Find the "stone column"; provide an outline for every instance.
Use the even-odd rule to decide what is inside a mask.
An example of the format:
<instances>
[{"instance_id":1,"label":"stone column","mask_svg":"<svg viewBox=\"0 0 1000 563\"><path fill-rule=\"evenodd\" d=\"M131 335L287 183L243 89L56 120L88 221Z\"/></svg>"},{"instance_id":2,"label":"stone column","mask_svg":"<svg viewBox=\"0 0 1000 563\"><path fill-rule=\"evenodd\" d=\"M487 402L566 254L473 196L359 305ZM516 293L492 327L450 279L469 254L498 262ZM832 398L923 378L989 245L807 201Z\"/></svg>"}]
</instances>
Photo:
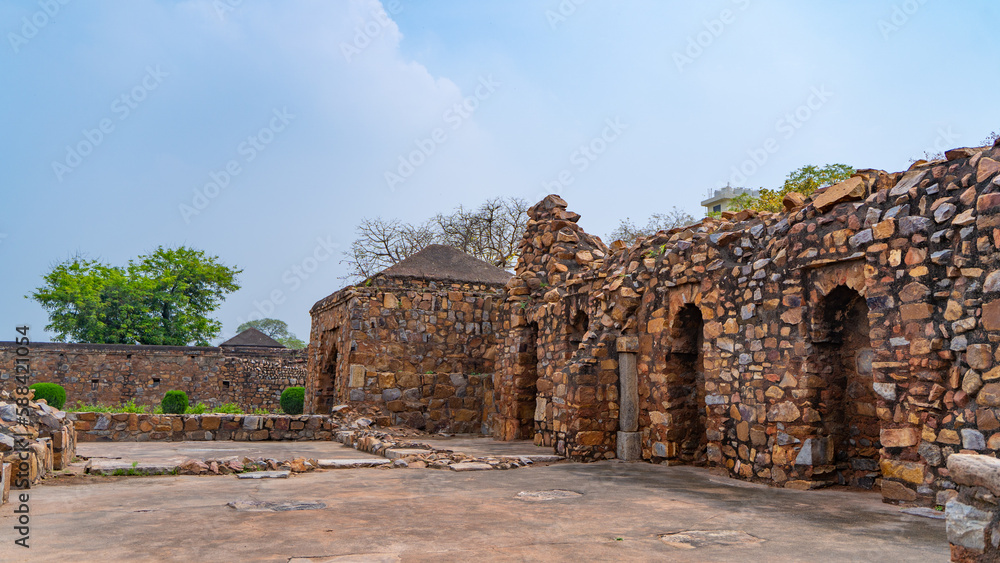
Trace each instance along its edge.
<instances>
[{"instance_id":1,"label":"stone column","mask_svg":"<svg viewBox=\"0 0 1000 563\"><path fill-rule=\"evenodd\" d=\"M637 366L638 336L625 336L617 339L619 382L619 430L617 434L616 454L619 459L626 461L634 461L641 459L641 451L640 434L638 430L638 416L639 412L638 395Z\"/></svg>"}]
</instances>

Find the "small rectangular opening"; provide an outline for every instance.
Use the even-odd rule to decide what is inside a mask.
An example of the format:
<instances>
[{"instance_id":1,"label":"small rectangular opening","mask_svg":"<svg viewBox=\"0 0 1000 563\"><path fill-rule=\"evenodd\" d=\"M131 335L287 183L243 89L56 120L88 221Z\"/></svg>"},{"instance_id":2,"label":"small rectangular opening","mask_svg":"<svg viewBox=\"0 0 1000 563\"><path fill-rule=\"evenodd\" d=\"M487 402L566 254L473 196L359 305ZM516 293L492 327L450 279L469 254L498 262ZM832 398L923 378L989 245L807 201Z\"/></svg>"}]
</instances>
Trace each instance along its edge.
<instances>
[{"instance_id":1,"label":"small rectangular opening","mask_svg":"<svg viewBox=\"0 0 1000 563\"><path fill-rule=\"evenodd\" d=\"M98 387L99 383L99 379L92 379L91 382L91 388L92 390L96 390Z\"/></svg>"},{"instance_id":2,"label":"small rectangular opening","mask_svg":"<svg viewBox=\"0 0 1000 563\"><path fill-rule=\"evenodd\" d=\"M153 385L158 385L160 382L160 378L152 378L152 381Z\"/></svg>"},{"instance_id":3,"label":"small rectangular opening","mask_svg":"<svg viewBox=\"0 0 1000 563\"><path fill-rule=\"evenodd\" d=\"M230 386L230 382L228 381L223 381L222 383L224 388L229 388Z\"/></svg>"}]
</instances>

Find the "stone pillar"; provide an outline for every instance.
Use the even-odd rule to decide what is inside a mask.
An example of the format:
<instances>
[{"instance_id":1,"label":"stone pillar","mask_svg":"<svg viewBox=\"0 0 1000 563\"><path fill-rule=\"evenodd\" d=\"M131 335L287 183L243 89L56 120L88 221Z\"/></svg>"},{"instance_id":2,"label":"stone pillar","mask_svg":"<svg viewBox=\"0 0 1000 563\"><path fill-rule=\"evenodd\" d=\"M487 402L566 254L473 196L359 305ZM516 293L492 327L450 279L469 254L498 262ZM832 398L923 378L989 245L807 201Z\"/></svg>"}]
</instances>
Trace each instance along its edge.
<instances>
[{"instance_id":1,"label":"stone pillar","mask_svg":"<svg viewBox=\"0 0 1000 563\"><path fill-rule=\"evenodd\" d=\"M637 365L638 336L625 336L617 339L619 382L619 430L617 434L616 454L619 459L626 461L634 461L641 458L641 451L640 434L638 430L639 401L638 396Z\"/></svg>"}]
</instances>

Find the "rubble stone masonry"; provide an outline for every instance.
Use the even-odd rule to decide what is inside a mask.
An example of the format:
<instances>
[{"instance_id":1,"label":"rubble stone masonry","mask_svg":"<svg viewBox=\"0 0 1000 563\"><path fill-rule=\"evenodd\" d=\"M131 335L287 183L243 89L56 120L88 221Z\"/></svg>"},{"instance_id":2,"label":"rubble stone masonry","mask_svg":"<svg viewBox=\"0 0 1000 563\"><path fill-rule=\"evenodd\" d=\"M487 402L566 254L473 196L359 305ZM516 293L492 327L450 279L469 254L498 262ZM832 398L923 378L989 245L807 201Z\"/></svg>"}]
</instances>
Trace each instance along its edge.
<instances>
[{"instance_id":1,"label":"rubble stone masonry","mask_svg":"<svg viewBox=\"0 0 1000 563\"><path fill-rule=\"evenodd\" d=\"M239 347L229 348L45 343L32 344L32 382L56 382L67 389L67 407L77 403L114 405L134 399L137 404L158 406L167 390L185 390L192 405L202 402L211 407L226 403L235 403L245 410L261 409L276 410L279 406L280 393L286 388L305 384L306 351L271 348ZM0 389L13 390L15 347L8 342L0 342Z\"/></svg>"},{"instance_id":2,"label":"rubble stone masonry","mask_svg":"<svg viewBox=\"0 0 1000 563\"><path fill-rule=\"evenodd\" d=\"M485 383L491 376L495 351L494 327L497 316L495 304L501 294L502 284L468 283L375 276L370 283L347 287L318 302L311 311L313 317L309 353L309 379L306 386L307 412L325 414L335 405L350 402L382 405L388 422L432 431L482 432L484 406L492 401L484 395L493 387Z\"/></svg>"},{"instance_id":3,"label":"rubble stone masonry","mask_svg":"<svg viewBox=\"0 0 1000 563\"><path fill-rule=\"evenodd\" d=\"M626 456L633 439L636 455L655 462L707 464L726 468L733 477L799 488L838 484L880 489L886 500L932 502L936 490L954 488L945 463L949 455L963 451L997 455L1000 444L1000 147L948 150L946 161L920 162L901 174L866 169L808 199L791 193L784 213L731 212L613 249L582 230L562 199L551 195L531 209L515 277L508 282L499 310L493 433L500 439L530 438L578 461ZM637 382L633 393L626 380L631 370Z\"/></svg>"}]
</instances>

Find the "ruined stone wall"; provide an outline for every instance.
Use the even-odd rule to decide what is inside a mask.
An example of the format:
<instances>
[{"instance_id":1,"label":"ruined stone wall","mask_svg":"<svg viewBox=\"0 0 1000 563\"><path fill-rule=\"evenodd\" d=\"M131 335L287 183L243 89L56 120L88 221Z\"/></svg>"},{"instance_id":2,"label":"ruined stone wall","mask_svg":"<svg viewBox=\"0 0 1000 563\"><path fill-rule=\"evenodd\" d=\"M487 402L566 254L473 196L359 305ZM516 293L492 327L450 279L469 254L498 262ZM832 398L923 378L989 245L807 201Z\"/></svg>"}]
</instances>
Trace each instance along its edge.
<instances>
[{"instance_id":1,"label":"ruined stone wall","mask_svg":"<svg viewBox=\"0 0 1000 563\"><path fill-rule=\"evenodd\" d=\"M280 349L189 347L43 343L32 344L32 382L56 382L67 389L67 406L77 403L113 405L132 400L138 404L158 406L166 390L185 390L192 405L201 402L211 406L227 403L235 403L245 410L261 409L276 410L282 390L290 386L302 386L305 381L306 356L303 351ZM15 347L8 343L0 343L0 389L12 389L13 382Z\"/></svg>"},{"instance_id":2,"label":"ruined stone wall","mask_svg":"<svg viewBox=\"0 0 1000 563\"><path fill-rule=\"evenodd\" d=\"M123 413L70 412L66 416L73 423L79 442L118 441L202 441L223 440L246 441L282 440L331 440L339 425L337 421L325 416L295 415L237 415L229 414L167 415Z\"/></svg>"},{"instance_id":3,"label":"ruined stone wall","mask_svg":"<svg viewBox=\"0 0 1000 563\"><path fill-rule=\"evenodd\" d=\"M376 276L366 285L348 287L320 302L313 308L309 356L309 375L306 392L308 412L324 413L339 403L360 402L382 405L392 424L403 424L430 430L446 430L454 432L480 432L483 418L485 387L483 374L492 372L495 353L494 327L497 317L495 302L500 296L500 287L486 284L455 283Z\"/></svg>"},{"instance_id":4,"label":"ruined stone wall","mask_svg":"<svg viewBox=\"0 0 1000 563\"><path fill-rule=\"evenodd\" d=\"M947 161L920 163L903 174L866 170L806 201L790 198L786 214L739 212L667 232L600 256L603 244L582 232L560 198L551 196L532 209L521 262L500 306L504 341L497 359L496 392L501 421L493 431L503 439L528 435L524 416L534 403L534 437L580 460L614 457L618 427L617 371L618 337L637 337L638 421L642 458L669 463L707 463L727 468L733 476L793 487L812 487L835 483L881 489L886 499L930 500L934 490L951 486L943 461L961 448L995 455L1000 447L1000 366L996 343L1000 338L1000 273L996 273L1000 244L1000 148L950 150ZM587 329L578 345L571 338L576 310L586 311ZM539 381L532 390L525 376L534 364Z\"/></svg>"}]
</instances>

